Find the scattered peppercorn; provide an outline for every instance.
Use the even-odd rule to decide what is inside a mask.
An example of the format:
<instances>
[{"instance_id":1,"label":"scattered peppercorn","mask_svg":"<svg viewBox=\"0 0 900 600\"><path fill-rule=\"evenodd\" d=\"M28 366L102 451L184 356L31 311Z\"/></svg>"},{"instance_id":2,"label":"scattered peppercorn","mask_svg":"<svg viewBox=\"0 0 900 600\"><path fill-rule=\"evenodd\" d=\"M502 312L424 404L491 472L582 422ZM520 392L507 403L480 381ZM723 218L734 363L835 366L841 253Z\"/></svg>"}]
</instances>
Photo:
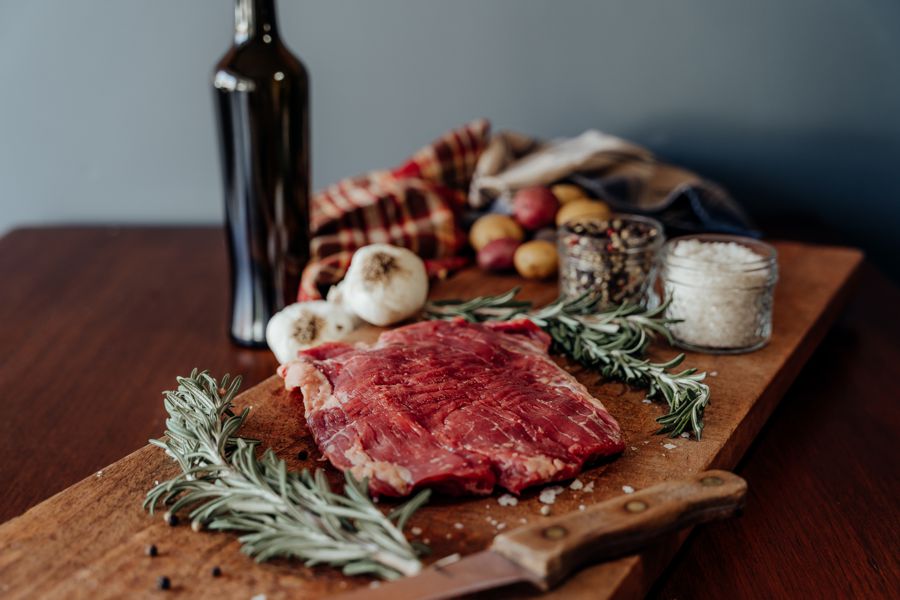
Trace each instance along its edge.
<instances>
[{"instance_id":1,"label":"scattered peppercorn","mask_svg":"<svg viewBox=\"0 0 900 600\"><path fill-rule=\"evenodd\" d=\"M166 522L168 525L173 527L178 525L179 521L177 515L170 513L168 513L165 518Z\"/></svg>"},{"instance_id":2,"label":"scattered peppercorn","mask_svg":"<svg viewBox=\"0 0 900 600\"><path fill-rule=\"evenodd\" d=\"M170 579L166 576L160 576L157 580L157 585L158 589L163 590L167 590L171 588L171 583Z\"/></svg>"},{"instance_id":3,"label":"scattered peppercorn","mask_svg":"<svg viewBox=\"0 0 900 600\"><path fill-rule=\"evenodd\" d=\"M220 567L218 566L214 566L211 571L211 573L213 577L217 577L221 576L222 572Z\"/></svg>"},{"instance_id":4,"label":"scattered peppercorn","mask_svg":"<svg viewBox=\"0 0 900 600\"><path fill-rule=\"evenodd\" d=\"M297 457L299 460L304 461L308 459L309 455L307 450L300 450L302 451L298 452Z\"/></svg>"},{"instance_id":5,"label":"scattered peppercorn","mask_svg":"<svg viewBox=\"0 0 900 600\"><path fill-rule=\"evenodd\" d=\"M158 554L158 550L154 543L146 547L146 554L151 557L156 557Z\"/></svg>"}]
</instances>

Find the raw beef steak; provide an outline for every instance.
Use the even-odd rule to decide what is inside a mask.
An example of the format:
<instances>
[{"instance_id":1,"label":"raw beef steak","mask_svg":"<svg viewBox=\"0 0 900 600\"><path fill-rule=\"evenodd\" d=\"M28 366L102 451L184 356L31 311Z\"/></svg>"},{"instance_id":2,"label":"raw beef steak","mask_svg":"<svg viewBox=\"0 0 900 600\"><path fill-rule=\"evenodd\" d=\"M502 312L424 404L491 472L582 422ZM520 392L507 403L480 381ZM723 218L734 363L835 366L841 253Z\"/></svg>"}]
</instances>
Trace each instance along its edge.
<instances>
[{"instance_id":1,"label":"raw beef steak","mask_svg":"<svg viewBox=\"0 0 900 600\"><path fill-rule=\"evenodd\" d=\"M547 355L550 337L530 321L524 320L476 325L462 320L421 322L383 333L374 345L329 343L301 352L298 359L278 368L288 390L302 395L306 419L318 445L335 467L369 479L372 494L401 497L422 486L453 494L489 494L496 484L516 493L532 485L569 478L577 474L588 460L621 452L624 448L619 425L586 388Z\"/></svg>"}]
</instances>

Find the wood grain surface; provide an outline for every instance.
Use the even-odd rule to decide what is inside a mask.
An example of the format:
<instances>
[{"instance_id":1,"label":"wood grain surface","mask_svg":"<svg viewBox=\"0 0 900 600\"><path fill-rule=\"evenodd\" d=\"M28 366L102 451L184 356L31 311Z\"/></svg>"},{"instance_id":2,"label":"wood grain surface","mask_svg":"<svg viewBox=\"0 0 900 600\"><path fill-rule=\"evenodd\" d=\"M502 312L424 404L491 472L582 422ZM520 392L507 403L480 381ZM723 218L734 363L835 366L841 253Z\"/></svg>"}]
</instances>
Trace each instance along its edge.
<instances>
[{"instance_id":1,"label":"wood grain surface","mask_svg":"<svg viewBox=\"0 0 900 600\"><path fill-rule=\"evenodd\" d=\"M263 379L275 366L268 354L236 349L225 342L224 256L219 232L199 230L52 229L15 232L0 241L0 273L4 281L0 306L4 363L0 368L0 390L7 409L2 426L2 517L9 517L116 458L126 448L162 431L164 418L158 392L171 386L173 376L200 364L217 372L241 372L250 381ZM897 576L885 535L896 532L896 512L884 499L896 498L895 459L859 452L877 472L849 468L838 477L819 462L833 458L831 432L849 449L864 443L842 419L854 416L857 426L870 425L873 443L884 443L884 431L896 431L896 412L863 409L871 395L842 410L847 401L815 379L815 416L802 411L779 439L770 470L782 476L781 485L767 488L768 470L752 480L748 516L754 512L753 496L785 495L805 508L801 518L781 510L777 500L759 508L760 515L782 517L762 542L740 522L713 526L696 536L709 536L724 526L730 532L691 550L653 593L664 597L708 590L710 569L730 595L768 595L766 590L786 591L784 581L800 589L896 590ZM211 596L267 592L271 598L305 589L310 572L289 562L249 569L229 535L197 535L186 528L169 528L141 513L136 504L152 479L172 472L161 453L142 450L0 528L0 590L12 595L103 596L150 594L155 575L170 574L176 590ZM649 434L657 408L641 405L633 391L589 381L621 421L634 448L618 461L593 469L585 481L603 474L591 499L566 492L555 509L577 508L577 503L609 497L624 483L638 488L709 463L728 467L738 460L825 330L792 316L837 308L827 300L858 262L857 253L823 247L811 254L803 246L779 245L783 261L774 342L748 362L740 357L691 357L691 363L716 371L706 439L699 443L676 440L677 450L660 449L662 440ZM491 539L485 512L511 520L537 518L531 497L514 516L487 500L464 500L455 511L439 503L419 515L438 557L450 551L474 551ZM598 581L618 577L622 593L641 593L681 541L675 537L641 557L587 569L556 594L596 593ZM265 419L288 408L274 381L241 399L255 403L247 434L260 433L286 457L309 442L300 423L283 420L275 431ZM845 384L897 354L891 329L873 325L861 334L883 343L882 348L856 349L868 358L845 376ZM847 517L847 507L830 506L828 493L852 472L862 484L858 494L844 494L859 514ZM464 276L443 285L443 291L469 295L480 290ZM825 558L843 557L833 569L821 565L821 543L832 534L840 536ZM350 583L317 570L317 590L337 590ZM741 416L740 397L761 386L770 391ZM796 577L780 571L784 559L806 565ZM150 540L160 546L161 556L151 561L140 552ZM206 579L206 567L220 563L227 575L216 581ZM869 527L877 517L863 515L865 506L882 509L882 528ZM757 363L779 364L790 354L793 359L777 376ZM886 370L881 370L881 394L897 391ZM808 462L796 460L795 441L807 446ZM740 569L751 549L756 560L754 572ZM727 436L743 441L731 448L717 447ZM789 341L804 342L800 353L784 350ZM846 372L847 355L827 367ZM637 465L648 465L646 475L635 475ZM530 289L547 300L553 291ZM771 577L756 576L768 565ZM494 280L497 290L511 282ZM817 425L828 430L819 440ZM743 383L731 396L735 380Z\"/></svg>"}]
</instances>

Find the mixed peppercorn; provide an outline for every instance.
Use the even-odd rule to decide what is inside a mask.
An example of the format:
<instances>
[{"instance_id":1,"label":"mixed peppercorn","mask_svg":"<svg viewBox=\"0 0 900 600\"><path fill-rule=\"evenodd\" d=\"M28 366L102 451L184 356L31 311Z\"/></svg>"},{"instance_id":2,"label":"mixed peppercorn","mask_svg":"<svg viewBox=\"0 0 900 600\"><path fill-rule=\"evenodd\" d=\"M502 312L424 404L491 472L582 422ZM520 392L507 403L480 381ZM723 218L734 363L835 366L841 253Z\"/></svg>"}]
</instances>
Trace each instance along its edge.
<instances>
[{"instance_id":1,"label":"mixed peppercorn","mask_svg":"<svg viewBox=\"0 0 900 600\"><path fill-rule=\"evenodd\" d=\"M641 302L657 265L657 254L663 241L662 226L654 220L640 217L623 216L605 220L588 219L569 222L561 227L559 236L560 260L560 292L567 297L574 298L587 294L598 299L602 305L612 305L624 302Z\"/></svg>"}]
</instances>

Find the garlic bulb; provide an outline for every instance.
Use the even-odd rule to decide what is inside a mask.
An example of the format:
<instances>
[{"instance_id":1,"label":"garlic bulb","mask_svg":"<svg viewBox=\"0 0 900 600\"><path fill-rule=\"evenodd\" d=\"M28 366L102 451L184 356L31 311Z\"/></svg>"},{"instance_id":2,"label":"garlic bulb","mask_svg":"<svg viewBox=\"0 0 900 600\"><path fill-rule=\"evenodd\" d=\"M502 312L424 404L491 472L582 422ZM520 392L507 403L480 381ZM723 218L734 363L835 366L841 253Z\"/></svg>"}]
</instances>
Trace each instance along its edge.
<instances>
[{"instance_id":1,"label":"garlic bulb","mask_svg":"<svg viewBox=\"0 0 900 600\"><path fill-rule=\"evenodd\" d=\"M417 255L407 249L385 244L372 244L356 250L346 276L337 293L344 305L364 320L374 325L385 326L399 322L414 315L424 306L428 293L428 279L424 263Z\"/></svg>"},{"instance_id":2,"label":"garlic bulb","mask_svg":"<svg viewBox=\"0 0 900 600\"><path fill-rule=\"evenodd\" d=\"M313 301L292 304L277 313L269 320L266 330L266 341L279 362L283 364L296 358L299 351L323 342L341 339L355 329L359 323L358 319L341 305L324 301Z\"/></svg>"}]
</instances>

